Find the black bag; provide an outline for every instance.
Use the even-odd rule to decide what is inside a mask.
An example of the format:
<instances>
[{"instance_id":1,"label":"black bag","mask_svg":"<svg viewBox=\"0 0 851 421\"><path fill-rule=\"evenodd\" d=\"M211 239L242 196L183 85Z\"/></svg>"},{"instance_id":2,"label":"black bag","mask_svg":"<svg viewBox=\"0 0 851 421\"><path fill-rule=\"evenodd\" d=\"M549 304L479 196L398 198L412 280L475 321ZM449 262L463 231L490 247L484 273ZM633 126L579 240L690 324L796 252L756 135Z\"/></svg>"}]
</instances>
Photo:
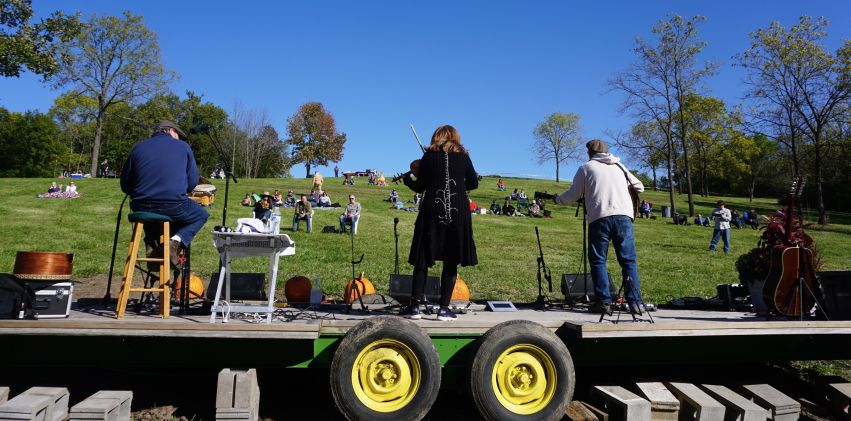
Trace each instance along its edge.
<instances>
[{"instance_id":1,"label":"black bag","mask_svg":"<svg viewBox=\"0 0 851 421\"><path fill-rule=\"evenodd\" d=\"M29 286L20 282L15 276L8 274L0 274L0 319L15 319L20 318L20 312L23 308L24 312L23 317L29 317L32 312L31 308L34 300L34 293Z\"/></svg>"}]
</instances>

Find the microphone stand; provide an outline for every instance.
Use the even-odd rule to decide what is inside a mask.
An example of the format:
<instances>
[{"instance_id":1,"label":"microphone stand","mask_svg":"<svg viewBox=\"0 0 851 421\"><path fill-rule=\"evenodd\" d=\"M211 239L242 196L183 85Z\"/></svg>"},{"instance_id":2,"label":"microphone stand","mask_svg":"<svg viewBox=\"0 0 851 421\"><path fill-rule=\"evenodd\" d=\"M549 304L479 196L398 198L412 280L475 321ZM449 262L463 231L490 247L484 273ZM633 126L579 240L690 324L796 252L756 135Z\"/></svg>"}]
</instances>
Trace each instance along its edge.
<instances>
[{"instance_id":1,"label":"microphone stand","mask_svg":"<svg viewBox=\"0 0 851 421\"><path fill-rule=\"evenodd\" d=\"M399 221L398 217L394 219L394 229L395 251L395 274L398 275L399 273L399 261L398 244L399 234L398 236L397 226Z\"/></svg>"},{"instance_id":2,"label":"microphone stand","mask_svg":"<svg viewBox=\"0 0 851 421\"><path fill-rule=\"evenodd\" d=\"M220 143L218 133L215 126L210 126L216 136L212 136L208 130L203 130L204 132L211 141L219 156L220 161L222 162L225 173L226 184L225 187L225 194L222 217L222 222L221 226L227 226L226 222L228 209L229 187L230 181L232 178L234 183L238 183L238 182L234 174L229 160L228 160Z\"/></svg>"},{"instance_id":3,"label":"microphone stand","mask_svg":"<svg viewBox=\"0 0 851 421\"><path fill-rule=\"evenodd\" d=\"M587 280L588 276L587 259L587 210L585 206L584 196L577 201L576 213L575 217L578 217L580 206L582 207L583 221L582 225L583 227L583 233L582 237L583 241L582 248L583 272L583 301L587 303L590 301L587 288L588 284Z\"/></svg>"}]
</instances>

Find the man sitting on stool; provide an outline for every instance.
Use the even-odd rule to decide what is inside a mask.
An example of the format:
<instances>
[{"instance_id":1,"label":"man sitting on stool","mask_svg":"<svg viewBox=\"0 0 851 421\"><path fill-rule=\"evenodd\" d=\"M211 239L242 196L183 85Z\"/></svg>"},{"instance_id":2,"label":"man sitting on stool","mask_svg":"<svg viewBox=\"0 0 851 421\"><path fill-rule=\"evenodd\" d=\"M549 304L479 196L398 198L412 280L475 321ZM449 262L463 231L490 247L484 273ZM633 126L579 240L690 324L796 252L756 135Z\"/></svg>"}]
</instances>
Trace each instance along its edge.
<instances>
[{"instance_id":1,"label":"man sitting on stool","mask_svg":"<svg viewBox=\"0 0 851 421\"><path fill-rule=\"evenodd\" d=\"M349 202L344 212L340 217L340 225L341 233L346 233L346 224L350 223L352 227L352 235L356 234L358 220L361 213L361 205L355 201L355 195L349 195Z\"/></svg>"},{"instance_id":2,"label":"man sitting on stool","mask_svg":"<svg viewBox=\"0 0 851 421\"><path fill-rule=\"evenodd\" d=\"M189 198L187 194L193 191L200 178L195 157L189 145L181 141L186 139L185 133L173 122L161 120L152 137L135 145L121 171L120 183L122 191L131 196L130 208L134 211L151 212L171 217L175 227L170 245L172 264L176 264L179 247L191 244L194 237L206 222L209 216L202 206ZM156 225L145 224L146 244L150 246L159 236Z\"/></svg>"}]
</instances>

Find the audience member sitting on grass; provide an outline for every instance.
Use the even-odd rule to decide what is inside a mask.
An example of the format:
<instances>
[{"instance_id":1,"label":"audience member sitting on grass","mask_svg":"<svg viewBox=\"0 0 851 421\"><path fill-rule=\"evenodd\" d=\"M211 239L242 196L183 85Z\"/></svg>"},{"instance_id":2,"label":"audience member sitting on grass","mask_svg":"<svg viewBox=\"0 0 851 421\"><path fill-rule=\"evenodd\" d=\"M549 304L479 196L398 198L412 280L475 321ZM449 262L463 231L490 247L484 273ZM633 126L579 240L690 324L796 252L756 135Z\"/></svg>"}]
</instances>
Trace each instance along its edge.
<instances>
[{"instance_id":1,"label":"audience member sitting on grass","mask_svg":"<svg viewBox=\"0 0 851 421\"><path fill-rule=\"evenodd\" d=\"M293 194L293 190L289 190L287 195L284 199L284 205L282 206L290 208L295 207L297 201Z\"/></svg>"},{"instance_id":2,"label":"audience member sitting on grass","mask_svg":"<svg viewBox=\"0 0 851 421\"><path fill-rule=\"evenodd\" d=\"M529 206L528 208L529 216L532 217L540 218L542 217L541 212L541 208L537 201L532 201Z\"/></svg>"},{"instance_id":3,"label":"audience member sitting on grass","mask_svg":"<svg viewBox=\"0 0 851 421\"><path fill-rule=\"evenodd\" d=\"M340 215L340 232L344 234L346 233L346 225L350 224L352 228L351 229L352 235L357 234L357 228L358 222L362 209L360 203L356 202L353 193L348 196L349 202L345 209L344 213Z\"/></svg>"},{"instance_id":4,"label":"audience member sitting on grass","mask_svg":"<svg viewBox=\"0 0 851 421\"><path fill-rule=\"evenodd\" d=\"M481 208L470 198L468 196L469 205L469 209L471 213L477 213L479 212Z\"/></svg>"},{"instance_id":5,"label":"audience member sitting on grass","mask_svg":"<svg viewBox=\"0 0 851 421\"><path fill-rule=\"evenodd\" d=\"M497 204L496 200L493 200L491 205L490 206L490 210L491 214L498 215L502 214L501 213L501 209L500 205Z\"/></svg>"},{"instance_id":6,"label":"audience member sitting on grass","mask_svg":"<svg viewBox=\"0 0 851 421\"><path fill-rule=\"evenodd\" d=\"M687 216L683 214L676 213L674 216L674 221L676 225L688 225L687 220Z\"/></svg>"},{"instance_id":7,"label":"audience member sitting on grass","mask_svg":"<svg viewBox=\"0 0 851 421\"><path fill-rule=\"evenodd\" d=\"M50 186L47 191L47 193L54 193L61 192L61 189L58 187L56 182L51 182Z\"/></svg>"},{"instance_id":8,"label":"audience member sitting on grass","mask_svg":"<svg viewBox=\"0 0 851 421\"><path fill-rule=\"evenodd\" d=\"M703 226L708 227L710 226L710 222L708 217L704 217L700 214L698 214L694 219L694 224L698 226Z\"/></svg>"},{"instance_id":9,"label":"audience member sitting on grass","mask_svg":"<svg viewBox=\"0 0 851 421\"><path fill-rule=\"evenodd\" d=\"M331 207L332 203L330 198L327 194L327 192L322 192L322 193L319 198L318 205L320 207Z\"/></svg>"},{"instance_id":10,"label":"audience member sitting on grass","mask_svg":"<svg viewBox=\"0 0 851 421\"><path fill-rule=\"evenodd\" d=\"M277 188L272 196L272 202L274 206L282 206L283 204L282 196L279 190Z\"/></svg>"},{"instance_id":11,"label":"audience member sitting on grass","mask_svg":"<svg viewBox=\"0 0 851 421\"><path fill-rule=\"evenodd\" d=\"M398 192L394 189L392 189L389 196L385 201L390 201L388 202L395 203L398 199Z\"/></svg>"},{"instance_id":12,"label":"audience member sitting on grass","mask_svg":"<svg viewBox=\"0 0 851 421\"><path fill-rule=\"evenodd\" d=\"M505 191L505 184L503 180L501 179L499 179L497 183L497 187L498 191Z\"/></svg>"},{"instance_id":13,"label":"audience member sitting on grass","mask_svg":"<svg viewBox=\"0 0 851 421\"><path fill-rule=\"evenodd\" d=\"M271 215L271 207L270 196L265 195L254 205L254 218L259 219L263 221L267 221Z\"/></svg>"},{"instance_id":14,"label":"audience member sitting on grass","mask_svg":"<svg viewBox=\"0 0 851 421\"><path fill-rule=\"evenodd\" d=\"M413 201L415 206L418 206L420 203L422 199L422 197L420 193L415 193L415 195Z\"/></svg>"},{"instance_id":15,"label":"audience member sitting on grass","mask_svg":"<svg viewBox=\"0 0 851 421\"><path fill-rule=\"evenodd\" d=\"M731 225L734 226L739 229L742 228L742 222L741 217L737 210L733 209L732 211L731 209Z\"/></svg>"},{"instance_id":16,"label":"audience member sitting on grass","mask_svg":"<svg viewBox=\"0 0 851 421\"><path fill-rule=\"evenodd\" d=\"M516 211L514 206L510 204L509 200L505 200L504 204L502 208L502 214L506 216L515 216Z\"/></svg>"},{"instance_id":17,"label":"audience member sitting on grass","mask_svg":"<svg viewBox=\"0 0 851 421\"><path fill-rule=\"evenodd\" d=\"M753 209L752 209L748 212L747 216L747 220L746 223L753 229L755 230L759 228L759 223L758 216L757 212Z\"/></svg>"},{"instance_id":18,"label":"audience member sitting on grass","mask_svg":"<svg viewBox=\"0 0 851 421\"><path fill-rule=\"evenodd\" d=\"M241 202L241 205L247 207L252 206L252 199L251 195L247 193Z\"/></svg>"},{"instance_id":19,"label":"audience member sitting on grass","mask_svg":"<svg viewBox=\"0 0 851 421\"><path fill-rule=\"evenodd\" d=\"M646 199L641 202L639 209L639 216L643 218L650 218L652 211L652 204L650 204Z\"/></svg>"},{"instance_id":20,"label":"audience member sitting on grass","mask_svg":"<svg viewBox=\"0 0 851 421\"><path fill-rule=\"evenodd\" d=\"M517 200L519 196L518 190L515 188L509 197L509 200Z\"/></svg>"},{"instance_id":21,"label":"audience member sitting on grass","mask_svg":"<svg viewBox=\"0 0 851 421\"><path fill-rule=\"evenodd\" d=\"M75 182L71 181L68 185L65 190L66 193L76 193L77 191L77 187L75 184Z\"/></svg>"},{"instance_id":22,"label":"audience member sitting on grass","mask_svg":"<svg viewBox=\"0 0 851 421\"><path fill-rule=\"evenodd\" d=\"M517 196L518 199L525 199L528 197L523 189L521 189Z\"/></svg>"}]
</instances>

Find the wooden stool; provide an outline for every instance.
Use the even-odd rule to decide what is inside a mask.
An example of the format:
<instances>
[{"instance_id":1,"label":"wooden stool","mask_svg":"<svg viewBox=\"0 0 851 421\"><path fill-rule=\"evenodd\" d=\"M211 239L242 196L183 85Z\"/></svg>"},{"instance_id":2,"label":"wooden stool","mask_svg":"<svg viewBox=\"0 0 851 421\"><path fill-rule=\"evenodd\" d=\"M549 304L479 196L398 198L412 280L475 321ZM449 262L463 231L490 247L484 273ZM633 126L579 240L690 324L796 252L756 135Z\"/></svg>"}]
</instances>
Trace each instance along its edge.
<instances>
[{"instance_id":1,"label":"wooden stool","mask_svg":"<svg viewBox=\"0 0 851 421\"><path fill-rule=\"evenodd\" d=\"M168 318L170 313L170 294L168 282L170 275L170 226L172 219L167 216L150 212L131 212L128 216L128 220L133 223L133 230L127 258L124 266L122 283L115 314L117 319L123 319L127 304L131 292L159 292L160 313L163 318ZM144 223L158 223L162 224L162 235L159 242L163 245L163 258L138 257ZM133 288L132 283L136 262L146 262L159 263L160 267L159 276L159 288Z\"/></svg>"}]
</instances>

